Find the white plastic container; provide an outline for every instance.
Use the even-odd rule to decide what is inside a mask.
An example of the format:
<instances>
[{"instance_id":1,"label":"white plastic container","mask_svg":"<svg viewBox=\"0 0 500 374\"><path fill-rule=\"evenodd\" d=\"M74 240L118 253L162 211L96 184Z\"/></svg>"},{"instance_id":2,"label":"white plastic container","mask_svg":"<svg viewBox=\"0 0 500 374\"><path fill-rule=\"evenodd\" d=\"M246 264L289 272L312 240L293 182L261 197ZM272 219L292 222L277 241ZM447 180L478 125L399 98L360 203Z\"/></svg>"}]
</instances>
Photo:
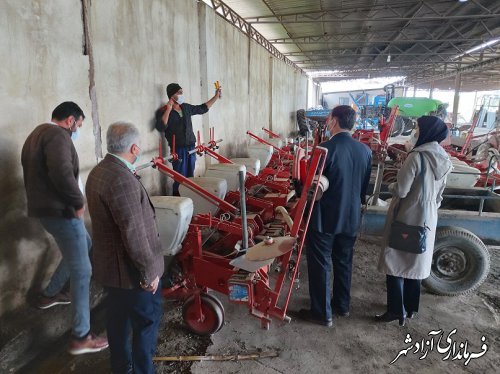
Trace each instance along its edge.
<instances>
[{"instance_id":1,"label":"white plastic container","mask_svg":"<svg viewBox=\"0 0 500 374\"><path fill-rule=\"evenodd\" d=\"M250 145L248 147L248 154L250 158L259 159L261 168L262 169L266 167L271 159L274 150L272 146L258 143L260 144L256 144Z\"/></svg>"},{"instance_id":2,"label":"white plastic container","mask_svg":"<svg viewBox=\"0 0 500 374\"><path fill-rule=\"evenodd\" d=\"M244 165L236 164L213 164L207 167L204 177L222 178L226 180L227 184L227 191L235 191L239 189L239 172L243 170L244 176L246 173L246 168Z\"/></svg>"},{"instance_id":3,"label":"white plastic container","mask_svg":"<svg viewBox=\"0 0 500 374\"><path fill-rule=\"evenodd\" d=\"M234 158L230 160L236 164L237 164L245 165L246 168L251 174L257 176L260 171L260 167L261 163L260 159L256 158Z\"/></svg>"},{"instance_id":4,"label":"white plastic container","mask_svg":"<svg viewBox=\"0 0 500 374\"><path fill-rule=\"evenodd\" d=\"M283 146L283 140L279 138L270 138L272 139L268 139L267 141L272 144L278 148L282 148Z\"/></svg>"},{"instance_id":5,"label":"white plastic container","mask_svg":"<svg viewBox=\"0 0 500 374\"><path fill-rule=\"evenodd\" d=\"M178 253L182 249L181 245L187 233L193 214L193 202L190 198L169 196L153 196L150 198L156 212L156 220L158 227L163 253L166 256L172 256Z\"/></svg>"},{"instance_id":6,"label":"white plastic container","mask_svg":"<svg viewBox=\"0 0 500 374\"><path fill-rule=\"evenodd\" d=\"M193 201L194 209L194 214L216 214L218 207L209 201L185 186L181 184L179 187L179 194L183 197L188 197ZM190 177L189 179L204 189L221 199L224 199L227 191L227 183L225 179L208 177Z\"/></svg>"},{"instance_id":7,"label":"white plastic container","mask_svg":"<svg viewBox=\"0 0 500 374\"><path fill-rule=\"evenodd\" d=\"M467 188L474 187L480 177L480 170L476 168L470 166L466 163L456 158L452 157L451 159L453 166L452 173L448 174L447 179L446 186L452 188ZM469 173L467 174L461 174L463 173Z\"/></svg>"}]
</instances>

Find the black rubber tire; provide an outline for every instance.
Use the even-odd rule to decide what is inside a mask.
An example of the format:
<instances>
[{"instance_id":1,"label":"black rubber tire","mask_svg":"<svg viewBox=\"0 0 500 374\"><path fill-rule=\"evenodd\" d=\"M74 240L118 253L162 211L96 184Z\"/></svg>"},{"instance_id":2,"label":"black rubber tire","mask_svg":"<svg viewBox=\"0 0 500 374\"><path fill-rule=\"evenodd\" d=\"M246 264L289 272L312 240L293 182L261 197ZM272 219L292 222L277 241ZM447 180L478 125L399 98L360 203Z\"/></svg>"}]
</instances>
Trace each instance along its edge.
<instances>
[{"instance_id":1,"label":"black rubber tire","mask_svg":"<svg viewBox=\"0 0 500 374\"><path fill-rule=\"evenodd\" d=\"M195 321L192 314L193 312L192 308L194 305L196 295L193 295L186 300L183 305L182 314L184 322L189 330L194 334L202 336L210 335L220 330L224 322L224 311L219 301L215 301L215 297L211 295L201 294L201 300L202 308L204 308L206 313L210 313L210 318L202 322Z\"/></svg>"},{"instance_id":2,"label":"black rubber tire","mask_svg":"<svg viewBox=\"0 0 500 374\"><path fill-rule=\"evenodd\" d=\"M395 120L394 125L392 129L392 131L390 135L392 137L400 136L404 129L404 122L402 118L403 117L397 116Z\"/></svg>"},{"instance_id":3,"label":"black rubber tire","mask_svg":"<svg viewBox=\"0 0 500 374\"><path fill-rule=\"evenodd\" d=\"M216 303L217 303L220 308L220 309L222 312L222 322L216 331L217 332L223 327L225 318L225 310L223 305L221 301L214 295L207 293L202 295L212 300Z\"/></svg>"},{"instance_id":4,"label":"black rubber tire","mask_svg":"<svg viewBox=\"0 0 500 374\"><path fill-rule=\"evenodd\" d=\"M411 134L415 128L416 126L412 119L407 117L401 117L403 118L404 126L402 133L403 136L407 136Z\"/></svg>"},{"instance_id":5,"label":"black rubber tire","mask_svg":"<svg viewBox=\"0 0 500 374\"><path fill-rule=\"evenodd\" d=\"M425 288L431 292L438 295L453 296L470 293L481 285L487 277L490 267L490 253L480 238L468 230L458 227L441 227L437 229L431 271L431 275L426 279L422 283Z\"/></svg>"},{"instance_id":6,"label":"black rubber tire","mask_svg":"<svg viewBox=\"0 0 500 374\"><path fill-rule=\"evenodd\" d=\"M437 110L436 116L444 121L446 120L448 114L447 111L447 107L442 105L440 105Z\"/></svg>"}]
</instances>

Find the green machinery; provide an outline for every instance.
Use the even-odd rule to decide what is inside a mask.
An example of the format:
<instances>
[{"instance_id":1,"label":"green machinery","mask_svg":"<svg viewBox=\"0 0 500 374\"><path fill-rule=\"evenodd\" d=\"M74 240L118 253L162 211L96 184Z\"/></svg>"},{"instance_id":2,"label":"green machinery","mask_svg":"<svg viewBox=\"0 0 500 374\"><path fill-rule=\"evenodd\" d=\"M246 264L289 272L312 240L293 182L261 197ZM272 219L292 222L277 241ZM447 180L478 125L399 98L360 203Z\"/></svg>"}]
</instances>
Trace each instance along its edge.
<instances>
[{"instance_id":1,"label":"green machinery","mask_svg":"<svg viewBox=\"0 0 500 374\"><path fill-rule=\"evenodd\" d=\"M421 116L426 115L434 115L439 117L444 120L447 115L446 107L449 105L438 100L434 99L418 97L394 97L388 103L388 107L391 108L397 105L399 108L399 115L394 125L394 128L391 136L404 135L409 135L415 127L416 119Z\"/></svg>"}]
</instances>

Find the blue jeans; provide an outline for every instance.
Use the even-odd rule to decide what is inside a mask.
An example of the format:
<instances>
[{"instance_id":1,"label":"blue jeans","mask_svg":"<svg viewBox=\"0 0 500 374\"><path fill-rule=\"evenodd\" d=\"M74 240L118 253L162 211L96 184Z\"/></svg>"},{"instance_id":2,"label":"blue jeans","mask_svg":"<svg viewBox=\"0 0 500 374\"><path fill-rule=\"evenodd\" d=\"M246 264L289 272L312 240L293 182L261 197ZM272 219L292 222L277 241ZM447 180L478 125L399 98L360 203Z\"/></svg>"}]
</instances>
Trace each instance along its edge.
<instances>
[{"instance_id":1,"label":"blue jeans","mask_svg":"<svg viewBox=\"0 0 500 374\"><path fill-rule=\"evenodd\" d=\"M91 239L85 227L83 219L74 218L70 219L55 217L41 217L39 219L42 225L54 238L62 255L62 259L52 277L48 285L44 291L45 296L51 297L60 292L68 280L70 280L71 301L73 317L73 334L77 339L86 336L90 330L90 318L89 289L92 270L89 254L91 247Z\"/></svg>"},{"instance_id":2,"label":"blue jeans","mask_svg":"<svg viewBox=\"0 0 500 374\"><path fill-rule=\"evenodd\" d=\"M174 170L186 177L193 177L195 168L196 158L196 154L189 155L188 152L194 149L194 146L186 146L184 147L176 147L176 151L179 157L179 161L175 161L172 165ZM173 192L174 194L178 193L179 186L179 182L174 182L173 187Z\"/></svg>"},{"instance_id":3,"label":"blue jeans","mask_svg":"<svg viewBox=\"0 0 500 374\"><path fill-rule=\"evenodd\" d=\"M386 275L387 295L387 310L392 314L401 317L405 316L409 313L418 312L419 308L421 279L410 279L388 275Z\"/></svg>"},{"instance_id":4,"label":"blue jeans","mask_svg":"<svg viewBox=\"0 0 500 374\"><path fill-rule=\"evenodd\" d=\"M160 284L155 294L139 288L131 289L124 289L112 287L106 287L108 294L106 304L107 309L106 326L109 345L112 373L118 373L151 374L155 372L152 358L155 353L158 329L163 310ZM132 331L132 345L128 340Z\"/></svg>"},{"instance_id":5,"label":"blue jeans","mask_svg":"<svg viewBox=\"0 0 500 374\"><path fill-rule=\"evenodd\" d=\"M311 303L311 312L314 317L320 319L327 321L332 319L332 308L341 313L348 312L350 307L350 293L352 273L353 248L357 237L353 237L340 234L335 235L326 233L322 233L310 228L307 233L307 260L308 266L309 288ZM331 296L330 286L332 282L332 266L333 268L333 296Z\"/></svg>"}]
</instances>

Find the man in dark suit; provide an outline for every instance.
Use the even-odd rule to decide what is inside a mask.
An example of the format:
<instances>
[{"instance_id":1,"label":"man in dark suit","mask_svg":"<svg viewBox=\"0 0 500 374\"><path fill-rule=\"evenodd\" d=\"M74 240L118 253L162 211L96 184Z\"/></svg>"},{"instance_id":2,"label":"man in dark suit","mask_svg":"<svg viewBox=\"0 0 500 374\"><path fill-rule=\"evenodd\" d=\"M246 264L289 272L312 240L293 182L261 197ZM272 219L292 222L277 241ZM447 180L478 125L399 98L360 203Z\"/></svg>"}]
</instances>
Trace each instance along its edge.
<instances>
[{"instance_id":1,"label":"man in dark suit","mask_svg":"<svg viewBox=\"0 0 500 374\"><path fill-rule=\"evenodd\" d=\"M361 207L365 200L366 190L370 179L372 154L368 147L352 138L350 132L354 126L356 113L350 106L342 105L334 108L328 118L327 125L332 137L321 145L329 150L323 173L329 181L329 187L320 200L314 207L307 234L307 255L311 309L303 309L299 311L299 318L330 327L332 325L332 313L342 316L349 316L353 249L361 221ZM332 268L334 276L332 299L330 289Z\"/></svg>"},{"instance_id":2,"label":"man in dark suit","mask_svg":"<svg viewBox=\"0 0 500 374\"><path fill-rule=\"evenodd\" d=\"M159 282L164 270L164 264L154 210L146 190L136 176L134 164L140 156L139 135L137 128L131 124L119 122L111 125L107 132L107 147L108 153L102 161L90 172L86 186L89 211L92 221L93 245L92 257L94 278L104 286L108 293L106 326L110 350L111 367L114 373L154 373L152 358L156 348L157 331L162 312L161 293L158 289ZM133 334L131 350L129 342L130 330Z\"/></svg>"}]
</instances>

